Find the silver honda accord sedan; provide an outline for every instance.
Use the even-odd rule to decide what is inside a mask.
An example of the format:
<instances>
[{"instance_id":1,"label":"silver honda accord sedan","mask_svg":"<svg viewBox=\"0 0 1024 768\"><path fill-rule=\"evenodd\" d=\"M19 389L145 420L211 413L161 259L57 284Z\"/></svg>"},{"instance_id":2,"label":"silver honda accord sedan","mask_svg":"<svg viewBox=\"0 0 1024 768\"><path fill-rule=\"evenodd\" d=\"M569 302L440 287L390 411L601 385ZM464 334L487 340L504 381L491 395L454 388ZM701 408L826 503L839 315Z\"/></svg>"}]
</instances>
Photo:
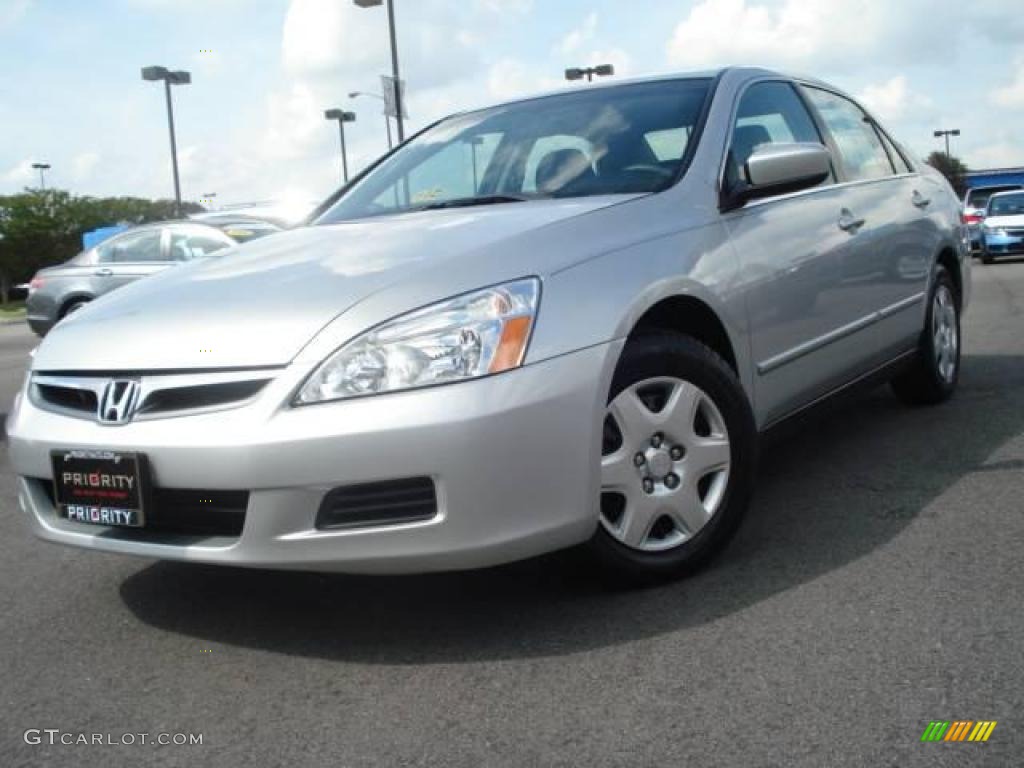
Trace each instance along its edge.
<instances>
[{"instance_id":1,"label":"silver honda accord sedan","mask_svg":"<svg viewBox=\"0 0 1024 768\"><path fill-rule=\"evenodd\" d=\"M733 534L751 498L760 433L853 384L889 380L898 398L912 404L937 404L954 393L960 365L960 316L970 295L969 259L958 199L943 179L913 157L859 104L827 84L751 68L596 85L451 116L423 130L322 205L308 226L189 263L101 298L55 327L39 347L6 425L21 507L42 539L98 550L188 561L262 567L389 573L482 567L583 544L606 566L639 580L678 576L706 562Z\"/></svg>"}]
</instances>

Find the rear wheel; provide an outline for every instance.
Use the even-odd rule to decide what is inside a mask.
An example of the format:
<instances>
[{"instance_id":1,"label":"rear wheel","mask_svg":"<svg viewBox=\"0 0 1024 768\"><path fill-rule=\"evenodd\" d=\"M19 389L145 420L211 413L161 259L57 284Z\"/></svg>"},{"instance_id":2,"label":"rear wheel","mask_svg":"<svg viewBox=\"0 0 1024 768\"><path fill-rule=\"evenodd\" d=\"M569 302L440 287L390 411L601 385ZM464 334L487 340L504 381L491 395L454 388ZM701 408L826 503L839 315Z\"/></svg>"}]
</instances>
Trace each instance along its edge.
<instances>
[{"instance_id":1,"label":"rear wheel","mask_svg":"<svg viewBox=\"0 0 1024 768\"><path fill-rule=\"evenodd\" d=\"M68 304L61 312L60 317L62 319L72 314L85 306L88 302L88 300L75 300Z\"/></svg>"},{"instance_id":2,"label":"rear wheel","mask_svg":"<svg viewBox=\"0 0 1024 768\"><path fill-rule=\"evenodd\" d=\"M908 404L935 404L945 401L953 394L958 381L960 365L960 308L955 288L949 273L945 268L940 265L937 269L930 296L924 331L921 335L917 354L911 369L892 380L892 388L897 397Z\"/></svg>"},{"instance_id":3,"label":"rear wheel","mask_svg":"<svg viewBox=\"0 0 1024 768\"><path fill-rule=\"evenodd\" d=\"M688 336L663 333L636 338L627 344L614 377L604 421L599 518L600 525L589 546L604 564L634 580L652 581L682 575L702 565L724 546L736 529L749 502L756 459L757 436L749 403L731 368L715 352Z\"/></svg>"}]
</instances>

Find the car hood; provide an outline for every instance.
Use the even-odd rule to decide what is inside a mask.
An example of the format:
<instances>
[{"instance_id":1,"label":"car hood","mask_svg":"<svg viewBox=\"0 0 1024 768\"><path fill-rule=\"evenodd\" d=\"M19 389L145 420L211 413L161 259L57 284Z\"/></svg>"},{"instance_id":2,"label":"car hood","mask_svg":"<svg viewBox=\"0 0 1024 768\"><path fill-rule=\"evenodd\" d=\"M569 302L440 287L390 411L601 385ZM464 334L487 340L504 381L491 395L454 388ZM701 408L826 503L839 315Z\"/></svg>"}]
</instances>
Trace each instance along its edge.
<instances>
[{"instance_id":1,"label":"car hood","mask_svg":"<svg viewBox=\"0 0 1024 768\"><path fill-rule=\"evenodd\" d=\"M173 268L101 297L53 328L37 350L32 367L38 371L124 371L275 366L287 364L330 321L373 294L395 284L421 280L454 286L448 296L461 292L459 276L479 272L482 279L498 281L541 269L528 258L537 248L509 248L540 229L637 197L621 195L567 200L546 200L403 214L288 231ZM491 270L480 270L480 263L495 265ZM518 262L509 263L513 251Z\"/></svg>"},{"instance_id":2,"label":"car hood","mask_svg":"<svg viewBox=\"0 0 1024 768\"><path fill-rule=\"evenodd\" d=\"M991 228L1016 227L1024 227L1024 214L1004 216L993 216L986 218L984 223L986 227Z\"/></svg>"}]
</instances>

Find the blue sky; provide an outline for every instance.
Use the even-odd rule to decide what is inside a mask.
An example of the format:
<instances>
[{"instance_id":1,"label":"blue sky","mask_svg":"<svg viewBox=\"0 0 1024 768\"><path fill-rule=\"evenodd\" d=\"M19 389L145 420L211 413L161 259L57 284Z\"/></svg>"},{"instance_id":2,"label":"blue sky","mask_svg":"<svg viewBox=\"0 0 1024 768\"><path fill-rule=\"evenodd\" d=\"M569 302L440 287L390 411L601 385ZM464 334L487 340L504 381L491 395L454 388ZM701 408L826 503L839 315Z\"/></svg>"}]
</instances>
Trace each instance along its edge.
<instances>
[{"instance_id":1,"label":"blue sky","mask_svg":"<svg viewBox=\"0 0 1024 768\"><path fill-rule=\"evenodd\" d=\"M50 183L84 194L171 195L168 141L161 89L139 78L142 65L157 64L192 70L193 84L174 91L184 196L193 200L215 191L221 203L287 197L317 199L340 181L336 129L322 118L322 109L342 105L360 115L350 132L352 165L363 166L386 146L377 102L346 99L348 91L379 89L379 75L390 68L383 9L359 9L345 0L0 0L0 194L35 184L31 162L51 162ZM817 75L863 98L905 143L922 155L937 147L932 128L959 127L964 133L953 147L973 168L1024 164L1024 15L1017 0L645 0L396 0L403 71L408 83L412 128L453 110L558 86L565 66L612 61L623 75L695 69L730 63L760 64Z\"/></svg>"}]
</instances>

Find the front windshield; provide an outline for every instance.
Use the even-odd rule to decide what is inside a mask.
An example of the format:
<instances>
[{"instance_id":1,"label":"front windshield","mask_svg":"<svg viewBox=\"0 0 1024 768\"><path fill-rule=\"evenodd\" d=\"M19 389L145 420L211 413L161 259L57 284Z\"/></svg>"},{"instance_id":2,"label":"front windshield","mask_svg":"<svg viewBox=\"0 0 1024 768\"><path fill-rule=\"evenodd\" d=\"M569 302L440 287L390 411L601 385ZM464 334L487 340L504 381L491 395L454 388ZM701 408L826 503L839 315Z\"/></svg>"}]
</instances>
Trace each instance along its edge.
<instances>
[{"instance_id":1,"label":"front windshield","mask_svg":"<svg viewBox=\"0 0 1024 768\"><path fill-rule=\"evenodd\" d=\"M988 216L1007 216L1024 214L1024 191L1023 193L1002 195L991 198L989 205Z\"/></svg>"},{"instance_id":2,"label":"front windshield","mask_svg":"<svg viewBox=\"0 0 1024 768\"><path fill-rule=\"evenodd\" d=\"M353 186L316 221L320 224L435 207L540 198L655 192L670 185L676 178L710 86L709 79L684 79L587 89L510 104L448 118L413 139Z\"/></svg>"}]
</instances>

